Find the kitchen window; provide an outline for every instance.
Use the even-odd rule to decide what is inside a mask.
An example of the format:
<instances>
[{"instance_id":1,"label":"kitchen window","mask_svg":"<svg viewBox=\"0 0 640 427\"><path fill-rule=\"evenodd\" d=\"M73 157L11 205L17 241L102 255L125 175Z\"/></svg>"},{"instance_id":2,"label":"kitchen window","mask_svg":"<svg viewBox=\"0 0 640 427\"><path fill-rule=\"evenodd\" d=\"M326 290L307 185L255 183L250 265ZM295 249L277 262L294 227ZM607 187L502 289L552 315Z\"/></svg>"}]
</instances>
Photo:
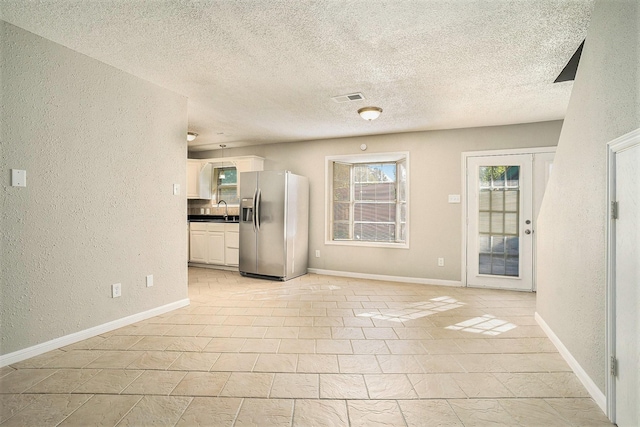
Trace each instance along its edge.
<instances>
[{"instance_id":1,"label":"kitchen window","mask_svg":"<svg viewBox=\"0 0 640 427\"><path fill-rule=\"evenodd\" d=\"M328 209L327 216L327 243L364 246L408 247L408 153L388 153L384 154L349 156L336 156L327 158Z\"/></svg>"},{"instance_id":2,"label":"kitchen window","mask_svg":"<svg viewBox=\"0 0 640 427\"><path fill-rule=\"evenodd\" d=\"M235 167L221 167L215 169L216 197L216 201L224 200L229 205L239 205L237 182L237 171Z\"/></svg>"}]
</instances>

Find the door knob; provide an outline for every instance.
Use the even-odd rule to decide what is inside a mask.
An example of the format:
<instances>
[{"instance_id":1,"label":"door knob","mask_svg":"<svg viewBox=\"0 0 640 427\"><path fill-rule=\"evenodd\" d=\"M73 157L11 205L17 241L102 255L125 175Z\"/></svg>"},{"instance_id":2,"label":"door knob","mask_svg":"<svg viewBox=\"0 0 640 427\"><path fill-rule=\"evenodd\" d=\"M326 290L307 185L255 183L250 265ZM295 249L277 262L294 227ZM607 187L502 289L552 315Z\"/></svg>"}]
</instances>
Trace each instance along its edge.
<instances>
[{"instance_id":1,"label":"door knob","mask_svg":"<svg viewBox=\"0 0 640 427\"><path fill-rule=\"evenodd\" d=\"M530 234L533 232L529 229L526 229L525 232L525 234L529 235Z\"/></svg>"}]
</instances>

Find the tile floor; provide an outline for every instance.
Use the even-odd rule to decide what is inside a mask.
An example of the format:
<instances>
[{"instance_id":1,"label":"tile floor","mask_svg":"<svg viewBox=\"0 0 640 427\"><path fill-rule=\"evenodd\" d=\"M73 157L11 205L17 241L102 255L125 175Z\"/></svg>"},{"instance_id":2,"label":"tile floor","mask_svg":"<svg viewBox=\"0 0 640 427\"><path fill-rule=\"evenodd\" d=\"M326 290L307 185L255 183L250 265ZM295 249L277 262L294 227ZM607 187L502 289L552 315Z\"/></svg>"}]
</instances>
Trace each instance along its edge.
<instances>
[{"instance_id":1,"label":"tile floor","mask_svg":"<svg viewBox=\"0 0 640 427\"><path fill-rule=\"evenodd\" d=\"M535 294L419 285L308 275L283 283L244 278L234 272L189 268L190 306L0 369L0 426L9 426L333 426L580 426L611 425L534 321Z\"/></svg>"}]
</instances>

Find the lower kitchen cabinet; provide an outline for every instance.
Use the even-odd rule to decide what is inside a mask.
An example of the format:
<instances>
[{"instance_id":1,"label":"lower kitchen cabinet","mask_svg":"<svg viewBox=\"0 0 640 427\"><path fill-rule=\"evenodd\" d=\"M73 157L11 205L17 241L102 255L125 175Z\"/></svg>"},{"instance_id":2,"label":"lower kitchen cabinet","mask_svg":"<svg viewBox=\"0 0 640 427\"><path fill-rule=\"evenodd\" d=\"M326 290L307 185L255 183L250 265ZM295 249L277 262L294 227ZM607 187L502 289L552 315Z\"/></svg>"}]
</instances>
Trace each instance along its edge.
<instances>
[{"instance_id":1,"label":"lower kitchen cabinet","mask_svg":"<svg viewBox=\"0 0 640 427\"><path fill-rule=\"evenodd\" d=\"M190 252L189 261L195 263L237 267L239 263L239 225L236 223L225 223L191 222L189 237L190 235L189 246Z\"/></svg>"}]
</instances>

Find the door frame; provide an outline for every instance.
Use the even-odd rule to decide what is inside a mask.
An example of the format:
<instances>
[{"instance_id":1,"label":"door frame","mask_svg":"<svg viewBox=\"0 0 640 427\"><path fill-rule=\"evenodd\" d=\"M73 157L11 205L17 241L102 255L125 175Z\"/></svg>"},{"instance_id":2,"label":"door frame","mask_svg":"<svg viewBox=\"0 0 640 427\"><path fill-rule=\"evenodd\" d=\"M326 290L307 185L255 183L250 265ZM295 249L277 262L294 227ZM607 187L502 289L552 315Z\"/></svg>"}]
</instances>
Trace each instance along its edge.
<instances>
[{"instance_id":1,"label":"door frame","mask_svg":"<svg viewBox=\"0 0 640 427\"><path fill-rule=\"evenodd\" d=\"M468 287L467 278L467 247L468 243L467 238L468 231L467 229L468 225L467 198L469 190L468 187L467 171L468 159L472 157L504 156L510 155L552 153L556 153L556 146L551 146L547 147L539 147L477 151L462 152L461 159L461 179L462 183L461 206L461 221L462 239L461 262L461 283L463 287ZM536 238L534 232L532 252L533 250L533 282L532 291L536 292L536 273L535 269L536 251ZM535 191L535 176L532 183L532 192Z\"/></svg>"},{"instance_id":2,"label":"door frame","mask_svg":"<svg viewBox=\"0 0 640 427\"><path fill-rule=\"evenodd\" d=\"M607 213L606 230L606 354L605 364L606 386L606 413L613 424L616 420L615 377L611 373L611 357L615 354L616 336L615 273L616 256L615 252L616 240L616 234L615 221L611 213L612 202L616 201L616 154L624 150L640 145L640 127L607 143L607 180L605 212Z\"/></svg>"}]
</instances>

